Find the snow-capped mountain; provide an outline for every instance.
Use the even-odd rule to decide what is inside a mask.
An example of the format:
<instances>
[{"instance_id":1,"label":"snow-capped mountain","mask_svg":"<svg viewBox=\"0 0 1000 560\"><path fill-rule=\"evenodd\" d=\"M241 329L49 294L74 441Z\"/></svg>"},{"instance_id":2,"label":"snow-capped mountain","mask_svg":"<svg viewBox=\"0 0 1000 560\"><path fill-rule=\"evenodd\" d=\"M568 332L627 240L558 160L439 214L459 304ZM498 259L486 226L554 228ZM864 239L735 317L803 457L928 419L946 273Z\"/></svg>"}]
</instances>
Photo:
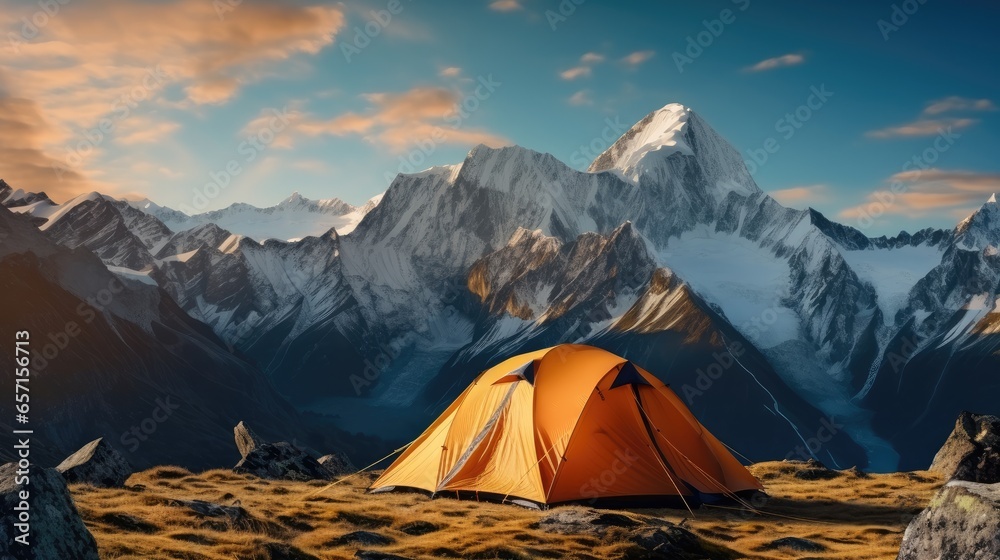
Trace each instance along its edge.
<instances>
[{"instance_id":1,"label":"snow-capped mountain","mask_svg":"<svg viewBox=\"0 0 1000 560\"><path fill-rule=\"evenodd\" d=\"M420 426L485 366L510 353L562 342L590 342L625 354L664 376L713 432L755 459L813 456L835 466L865 465L878 470L924 467L946 433L938 433L964 407L997 414L1000 268L997 244L1000 234L995 198L953 231L931 230L874 239L811 210L786 209L756 186L737 152L695 112L674 103L648 114L581 173L551 156L520 147L475 147L461 163L397 177L387 191L361 209L293 197L268 210L241 205L184 219L150 203L124 203L88 195L67 209L8 187L1 198L12 210L32 215L48 237L64 245L92 250L120 275L156 283L191 317L208 325L229 346L255 362L287 396L313 411L336 412L350 429L402 438L413 435L400 426ZM291 222L318 228L309 235L292 235ZM355 215L354 228L324 225ZM360 421L371 417L395 418L394 422ZM760 429L774 436L762 443Z\"/></svg>"},{"instance_id":2,"label":"snow-capped mountain","mask_svg":"<svg viewBox=\"0 0 1000 560\"><path fill-rule=\"evenodd\" d=\"M283 400L260 370L245 359L233 353L204 325L192 319L160 288L116 278L94 254L84 248L71 249L54 243L47 231L38 231L32 218L0 207L0 303L4 310L0 322L6 332L26 331L30 332L32 413L42 421L34 424L32 457L41 464L56 464L83 441L99 435L109 439L136 468L180 463L195 469L232 464L232 425L256 417L258 425L273 434L321 432L317 423L308 422ZM354 446L351 437L328 425L322 427L322 436L309 435L312 446ZM13 346L0 349L0 358L14 362ZM5 367L0 379L13 385L14 369ZM10 448L0 451L4 461L15 459ZM13 416L7 416L0 424L8 430Z\"/></svg>"},{"instance_id":3,"label":"snow-capped mountain","mask_svg":"<svg viewBox=\"0 0 1000 560\"><path fill-rule=\"evenodd\" d=\"M363 216L378 204L379 195L358 208L336 198L321 200L309 200L296 192L273 207L259 208L245 203L237 203L223 209L192 215L158 205L147 199L126 201L130 206L157 218L171 230L177 232L208 224L214 224L230 232L260 241L275 239L284 241L322 235L334 227L341 235L352 231Z\"/></svg>"}]
</instances>

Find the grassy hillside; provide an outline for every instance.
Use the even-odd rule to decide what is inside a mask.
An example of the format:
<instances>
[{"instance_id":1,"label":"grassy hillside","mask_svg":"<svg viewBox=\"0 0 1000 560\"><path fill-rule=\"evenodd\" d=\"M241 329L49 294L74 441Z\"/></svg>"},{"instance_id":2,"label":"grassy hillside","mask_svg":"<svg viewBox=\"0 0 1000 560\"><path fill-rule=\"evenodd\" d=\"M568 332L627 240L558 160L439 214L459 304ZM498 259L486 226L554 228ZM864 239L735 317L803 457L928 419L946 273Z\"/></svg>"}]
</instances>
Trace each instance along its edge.
<instances>
[{"instance_id":1,"label":"grassy hillside","mask_svg":"<svg viewBox=\"0 0 1000 560\"><path fill-rule=\"evenodd\" d=\"M421 494L365 494L371 475L361 475L318 493L326 484L266 481L221 470L194 474L175 467L159 467L132 475L125 489L100 489L74 484L71 489L81 514L99 544L102 558L124 560L159 558L229 560L324 559L353 558L359 549L416 558L630 558L629 543L616 539L614 530L602 537L548 533L536 524L547 513L506 505L447 499L431 500ZM695 519L683 510L637 509L620 512L635 518L655 517L680 524L735 558L779 560L800 558L894 560L908 520L925 506L942 481L927 472L865 475L849 471L819 471L804 463L771 463L756 464L750 469L765 484L769 497L754 504L763 514L736 509L706 507L695 511ZM181 501L202 500L223 505L239 505L246 511L232 516L199 515ZM807 551L773 543L787 537L806 539L823 548ZM383 544L349 542L344 536L364 530L383 538Z\"/></svg>"}]
</instances>

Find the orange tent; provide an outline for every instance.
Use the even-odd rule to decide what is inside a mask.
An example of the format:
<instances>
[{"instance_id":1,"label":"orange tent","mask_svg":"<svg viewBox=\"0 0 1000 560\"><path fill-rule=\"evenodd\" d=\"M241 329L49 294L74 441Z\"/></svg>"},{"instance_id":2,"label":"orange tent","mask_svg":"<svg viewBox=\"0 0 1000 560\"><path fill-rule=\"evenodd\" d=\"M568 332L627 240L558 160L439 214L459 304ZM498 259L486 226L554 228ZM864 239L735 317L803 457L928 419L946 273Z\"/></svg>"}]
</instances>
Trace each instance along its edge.
<instances>
[{"instance_id":1,"label":"orange tent","mask_svg":"<svg viewBox=\"0 0 1000 560\"><path fill-rule=\"evenodd\" d=\"M512 357L483 372L369 488L374 492L416 488L437 495L468 496L539 506L569 502L696 504L762 488L759 482L698 422L673 391L648 372L621 357L595 347L567 344Z\"/></svg>"}]
</instances>

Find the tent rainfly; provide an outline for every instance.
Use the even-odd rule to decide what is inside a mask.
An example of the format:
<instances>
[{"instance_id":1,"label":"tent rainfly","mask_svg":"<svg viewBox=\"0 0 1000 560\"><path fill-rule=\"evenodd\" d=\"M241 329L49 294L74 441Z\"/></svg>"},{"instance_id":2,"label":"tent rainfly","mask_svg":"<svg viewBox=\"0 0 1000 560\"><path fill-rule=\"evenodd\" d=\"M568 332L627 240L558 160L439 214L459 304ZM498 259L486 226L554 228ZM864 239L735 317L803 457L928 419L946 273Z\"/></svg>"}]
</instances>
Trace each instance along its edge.
<instances>
[{"instance_id":1,"label":"tent rainfly","mask_svg":"<svg viewBox=\"0 0 1000 560\"><path fill-rule=\"evenodd\" d=\"M645 370L622 357L592 346L565 344L512 357L485 371L426 429L368 489L373 492L409 489L440 495L504 501L536 507L575 502L610 505L691 505L733 498L763 487L723 444L704 428L671 389Z\"/></svg>"}]
</instances>

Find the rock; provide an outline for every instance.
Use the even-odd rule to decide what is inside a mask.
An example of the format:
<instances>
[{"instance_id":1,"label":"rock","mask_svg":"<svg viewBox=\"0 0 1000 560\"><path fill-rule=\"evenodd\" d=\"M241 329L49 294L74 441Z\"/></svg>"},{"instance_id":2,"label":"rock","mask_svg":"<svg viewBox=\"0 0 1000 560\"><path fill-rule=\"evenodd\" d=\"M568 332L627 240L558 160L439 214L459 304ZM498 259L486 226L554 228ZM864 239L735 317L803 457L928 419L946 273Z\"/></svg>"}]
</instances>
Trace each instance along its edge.
<instances>
[{"instance_id":1,"label":"rock","mask_svg":"<svg viewBox=\"0 0 1000 560\"><path fill-rule=\"evenodd\" d=\"M100 487L123 487L127 479L132 473L131 467L125 458L107 442L102 437L87 444L60 463L56 468L66 479L70 483L85 483Z\"/></svg>"},{"instance_id":2,"label":"rock","mask_svg":"<svg viewBox=\"0 0 1000 560\"><path fill-rule=\"evenodd\" d=\"M410 560L409 558L397 555L374 551L358 550L355 554L355 558L366 560Z\"/></svg>"},{"instance_id":3,"label":"rock","mask_svg":"<svg viewBox=\"0 0 1000 560\"><path fill-rule=\"evenodd\" d=\"M986 484L963 481L952 481L939 491L925 510L912 520L905 532L898 560L975 559L1000 558L1000 484Z\"/></svg>"},{"instance_id":4,"label":"rock","mask_svg":"<svg viewBox=\"0 0 1000 560\"><path fill-rule=\"evenodd\" d=\"M267 443L255 433L242 421L234 427L234 432L236 445L242 457L245 458L256 448Z\"/></svg>"},{"instance_id":5,"label":"rock","mask_svg":"<svg viewBox=\"0 0 1000 560\"><path fill-rule=\"evenodd\" d=\"M842 473L838 472L838 471L825 468L807 468L795 472L794 476L799 479L812 481L817 480L827 480L839 477Z\"/></svg>"},{"instance_id":6,"label":"rock","mask_svg":"<svg viewBox=\"0 0 1000 560\"><path fill-rule=\"evenodd\" d=\"M405 524L399 528L400 531L411 536L419 536L438 531L442 528L430 522L420 520L416 520Z\"/></svg>"},{"instance_id":7,"label":"rock","mask_svg":"<svg viewBox=\"0 0 1000 560\"><path fill-rule=\"evenodd\" d=\"M234 473L249 474L268 479L305 481L318 479L327 480L334 478L329 470L303 451L286 442L258 445L252 450L234 467Z\"/></svg>"},{"instance_id":8,"label":"rock","mask_svg":"<svg viewBox=\"0 0 1000 560\"><path fill-rule=\"evenodd\" d=\"M87 529L79 515L62 475L55 470L31 467L28 481L18 479L18 467L15 462L0 466L0 501L4 519L0 526L0 558L18 560L59 560L64 559L99 560L96 541ZM13 541L19 533L14 526L14 514L21 501L21 491L28 491L30 532L28 547Z\"/></svg>"},{"instance_id":9,"label":"rock","mask_svg":"<svg viewBox=\"0 0 1000 560\"><path fill-rule=\"evenodd\" d=\"M325 467L335 476L341 476L357 472L357 470L346 455L340 452L336 452L322 457L317 461Z\"/></svg>"},{"instance_id":10,"label":"rock","mask_svg":"<svg viewBox=\"0 0 1000 560\"><path fill-rule=\"evenodd\" d=\"M821 552L827 550L826 546L807 539L792 537L785 537L774 540L760 548L763 550L773 550L784 549L802 552Z\"/></svg>"},{"instance_id":11,"label":"rock","mask_svg":"<svg viewBox=\"0 0 1000 560\"><path fill-rule=\"evenodd\" d=\"M260 520L256 518L240 505L226 506L201 500L174 500L169 503L177 507L187 508L200 517L206 518L205 526L214 530L223 531L233 530L257 532L271 534L281 534L281 528L273 523Z\"/></svg>"},{"instance_id":12,"label":"rock","mask_svg":"<svg viewBox=\"0 0 1000 560\"><path fill-rule=\"evenodd\" d=\"M253 555L239 559L242 560L321 560L317 557L307 553L289 544L274 542L269 542L258 546L257 549Z\"/></svg>"},{"instance_id":13,"label":"rock","mask_svg":"<svg viewBox=\"0 0 1000 560\"><path fill-rule=\"evenodd\" d=\"M991 484L1000 482L1000 418L988 415L979 415L963 411L959 416L955 428L933 460L930 470L941 474L950 480L961 480Z\"/></svg>"},{"instance_id":14,"label":"rock","mask_svg":"<svg viewBox=\"0 0 1000 560\"><path fill-rule=\"evenodd\" d=\"M666 521L653 518L643 518L617 513L604 512L585 508L566 506L547 513L537 523L535 527L553 533L568 535L589 535L597 537L608 543L628 542L629 546L623 557L627 559L653 559L698 560L730 557L725 551L706 546L697 536L682 527Z\"/></svg>"},{"instance_id":15,"label":"rock","mask_svg":"<svg viewBox=\"0 0 1000 560\"><path fill-rule=\"evenodd\" d=\"M373 546L383 546L392 544L396 541L389 537L369 531L354 531L331 541L335 545L358 544Z\"/></svg>"},{"instance_id":16,"label":"rock","mask_svg":"<svg viewBox=\"0 0 1000 560\"><path fill-rule=\"evenodd\" d=\"M856 466L854 466L841 472L846 475L855 477L856 478L868 478L869 474L864 471Z\"/></svg>"},{"instance_id":17,"label":"rock","mask_svg":"<svg viewBox=\"0 0 1000 560\"><path fill-rule=\"evenodd\" d=\"M676 526L665 527L646 527L630 531L626 539L631 545L626 551L622 558L629 559L697 560L708 559L725 558L726 556L711 553L703 547L699 538L688 531Z\"/></svg>"}]
</instances>

